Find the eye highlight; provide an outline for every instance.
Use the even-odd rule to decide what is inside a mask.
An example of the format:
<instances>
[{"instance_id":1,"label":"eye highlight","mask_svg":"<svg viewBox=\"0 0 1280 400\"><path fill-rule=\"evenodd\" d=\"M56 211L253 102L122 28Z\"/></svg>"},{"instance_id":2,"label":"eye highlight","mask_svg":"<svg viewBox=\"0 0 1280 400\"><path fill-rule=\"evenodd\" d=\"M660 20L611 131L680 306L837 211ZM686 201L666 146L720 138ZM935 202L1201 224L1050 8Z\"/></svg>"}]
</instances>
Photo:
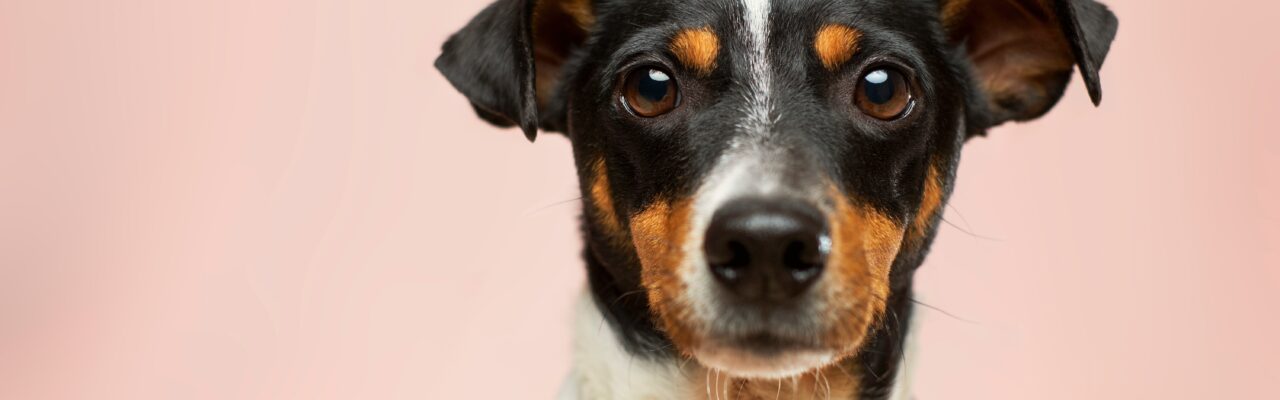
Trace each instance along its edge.
<instances>
[{"instance_id":1,"label":"eye highlight","mask_svg":"<svg viewBox=\"0 0 1280 400\"><path fill-rule=\"evenodd\" d=\"M623 89L622 101L631 112L642 117L655 117L671 111L676 107L679 93L675 80L668 71L655 67L640 67L628 73Z\"/></svg>"},{"instance_id":2,"label":"eye highlight","mask_svg":"<svg viewBox=\"0 0 1280 400\"><path fill-rule=\"evenodd\" d=\"M868 115L881 120L892 120L903 116L908 110L912 100L911 90L908 81L901 72L893 68L885 67L872 69L860 77L857 87L854 102L858 109Z\"/></svg>"}]
</instances>

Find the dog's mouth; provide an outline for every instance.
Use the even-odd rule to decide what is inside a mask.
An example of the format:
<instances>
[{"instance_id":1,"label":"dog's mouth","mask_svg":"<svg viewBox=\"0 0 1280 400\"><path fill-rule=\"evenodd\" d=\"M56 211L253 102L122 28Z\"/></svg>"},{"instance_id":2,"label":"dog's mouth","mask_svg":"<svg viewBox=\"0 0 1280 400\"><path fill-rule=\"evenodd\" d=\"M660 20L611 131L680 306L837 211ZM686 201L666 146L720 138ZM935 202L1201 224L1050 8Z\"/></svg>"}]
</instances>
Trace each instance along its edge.
<instances>
[{"instance_id":1,"label":"dog's mouth","mask_svg":"<svg viewBox=\"0 0 1280 400\"><path fill-rule=\"evenodd\" d=\"M735 377L751 379L791 378L822 369L856 352L880 313L889 294L889 270L903 236L903 225L870 206L857 204L836 184L826 180L784 180L777 165L764 162L779 156L766 154L729 162L693 196L678 200L658 199L630 219L631 236L641 267L641 280L648 292L649 307L676 348L708 368ZM796 171L815 171L807 166ZM804 176L824 176L820 172Z\"/></svg>"},{"instance_id":2,"label":"dog's mouth","mask_svg":"<svg viewBox=\"0 0 1280 400\"><path fill-rule=\"evenodd\" d=\"M781 304L733 303L722 297L696 308L704 318L666 318L666 328L678 348L707 368L736 378L773 380L796 377L824 369L856 353L865 342L884 305L866 296L853 296L858 287L839 289L847 296L830 296L833 289L829 284L820 286L817 292L828 296L808 296ZM662 314L669 317L673 314L663 310ZM829 304L842 304L834 309Z\"/></svg>"},{"instance_id":3,"label":"dog's mouth","mask_svg":"<svg viewBox=\"0 0 1280 400\"><path fill-rule=\"evenodd\" d=\"M695 358L706 367L738 377L746 378L778 379L796 376L828 365L837 360L839 352L828 347L819 345L810 341L797 339L770 332L758 332L750 334L703 340L692 352Z\"/></svg>"}]
</instances>

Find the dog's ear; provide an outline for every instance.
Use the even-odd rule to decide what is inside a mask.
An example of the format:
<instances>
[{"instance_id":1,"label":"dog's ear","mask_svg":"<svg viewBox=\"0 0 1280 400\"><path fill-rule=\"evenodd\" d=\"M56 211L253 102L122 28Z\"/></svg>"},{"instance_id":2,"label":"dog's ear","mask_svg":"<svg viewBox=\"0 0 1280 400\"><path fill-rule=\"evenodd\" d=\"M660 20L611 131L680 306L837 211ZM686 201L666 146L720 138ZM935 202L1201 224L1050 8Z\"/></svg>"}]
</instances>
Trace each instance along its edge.
<instances>
[{"instance_id":1,"label":"dog's ear","mask_svg":"<svg viewBox=\"0 0 1280 400\"><path fill-rule=\"evenodd\" d=\"M478 115L484 120L501 127L519 126L531 142L535 139L539 127L557 127L563 125L552 121L540 124L540 110L547 110L559 85L561 68L571 52L583 43L595 18L592 0L496 0L445 42L435 65L453 86L467 97Z\"/></svg>"},{"instance_id":2,"label":"dog's ear","mask_svg":"<svg viewBox=\"0 0 1280 400\"><path fill-rule=\"evenodd\" d=\"M1096 106L1101 102L1101 86L1098 72L1107 54L1118 27L1118 20L1105 6L1092 0L941 0L942 21L953 43L963 46L971 63L977 85L985 99L985 121L983 128L995 126L1008 121L1024 121L1040 117L1057 103L1069 82L1074 66L1078 66L1084 78L1091 99Z\"/></svg>"}]
</instances>

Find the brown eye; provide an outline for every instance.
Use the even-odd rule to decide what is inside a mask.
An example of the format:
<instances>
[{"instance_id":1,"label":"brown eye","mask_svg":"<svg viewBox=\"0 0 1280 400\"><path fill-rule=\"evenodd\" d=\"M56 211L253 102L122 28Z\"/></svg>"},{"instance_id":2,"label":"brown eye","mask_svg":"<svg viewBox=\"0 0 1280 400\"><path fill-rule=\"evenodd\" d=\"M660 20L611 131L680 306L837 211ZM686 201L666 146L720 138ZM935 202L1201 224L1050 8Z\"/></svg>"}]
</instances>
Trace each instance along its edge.
<instances>
[{"instance_id":1,"label":"brown eye","mask_svg":"<svg viewBox=\"0 0 1280 400\"><path fill-rule=\"evenodd\" d=\"M674 79L669 72L658 68L648 67L642 67L634 70L628 74L623 91L623 100L628 109L638 116L647 117L654 117L667 113L676 107L678 92Z\"/></svg>"},{"instance_id":2,"label":"brown eye","mask_svg":"<svg viewBox=\"0 0 1280 400\"><path fill-rule=\"evenodd\" d=\"M855 101L856 106L864 113L878 119L885 120L890 120L900 117L908 110L912 100L911 91L907 81L900 72L891 68L877 68L868 72L861 77L856 90Z\"/></svg>"}]
</instances>

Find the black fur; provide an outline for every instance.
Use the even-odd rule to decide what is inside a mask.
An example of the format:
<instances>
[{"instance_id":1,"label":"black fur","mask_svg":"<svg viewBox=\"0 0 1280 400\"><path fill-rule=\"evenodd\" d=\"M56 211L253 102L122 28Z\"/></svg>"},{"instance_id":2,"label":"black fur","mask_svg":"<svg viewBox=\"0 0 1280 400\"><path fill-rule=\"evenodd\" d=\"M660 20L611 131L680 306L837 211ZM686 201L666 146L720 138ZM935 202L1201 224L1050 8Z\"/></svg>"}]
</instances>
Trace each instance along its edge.
<instances>
[{"instance_id":1,"label":"black fur","mask_svg":"<svg viewBox=\"0 0 1280 400\"><path fill-rule=\"evenodd\" d=\"M537 133L537 120L531 35L532 2L506 0L493 3L472 20L464 29L451 37L443 46L441 55L434 64L455 88L467 96L478 115L486 121L501 127L520 126L531 141Z\"/></svg>"},{"instance_id":2,"label":"black fur","mask_svg":"<svg viewBox=\"0 0 1280 400\"><path fill-rule=\"evenodd\" d=\"M1088 92L1094 105L1099 105L1102 97L1101 83L1099 75L1099 71L1109 51L1118 29L1118 20L1104 5L1091 1L1057 1L1056 8L1063 31L1072 47L1073 53L1084 78Z\"/></svg>"},{"instance_id":3,"label":"black fur","mask_svg":"<svg viewBox=\"0 0 1280 400\"><path fill-rule=\"evenodd\" d=\"M535 38L535 6L531 0L498 0L446 42L436 65L484 119L500 126L520 126L532 141L537 128L564 132L572 143L584 193L589 193L593 161L603 159L608 167L612 201L626 230L627 219L657 198L690 196L735 134L741 114L748 47L734 35L741 30L741 3L736 0L595 0L595 25L579 35ZM794 174L818 169L837 181L849 197L906 225L919 213L924 179L931 163L940 169L944 197L950 193L963 142L1003 122L1035 118L1060 98L1070 74L1048 77L1048 89L1016 98L1040 103L989 105L966 48L966 36L944 30L939 0L773 0L769 57L773 70L773 97L776 105L775 144L794 155ZM648 357L673 357L672 344L657 327L640 284L639 266L634 248L611 241L593 218L584 218L583 226L589 281L596 301L631 353ZM935 216L922 244L903 246L892 267L888 316L873 331L856 361L872 372L863 377L863 398L884 398L891 387L911 312L910 297L912 276L926 256L940 216ZM1116 33L1117 19L1104 6L1091 0L1056 0L1051 10L1082 74L1094 103L1101 101L1099 70ZM889 64L909 73L918 103L907 117L888 123L866 119L851 104L853 89L865 68ZM619 104L619 81L635 66L657 65L672 71L681 91L681 106L661 118L635 118ZM666 49L670 38L679 28L709 26L722 37L717 68L705 78L685 70ZM835 72L824 69L811 48L816 30L826 23L844 23L863 32L856 57ZM535 54L560 51L548 60L560 69L545 105L537 104ZM584 195L584 208L590 213L597 205ZM1027 0L972 0L977 3ZM546 40L571 40L547 46Z\"/></svg>"}]
</instances>

